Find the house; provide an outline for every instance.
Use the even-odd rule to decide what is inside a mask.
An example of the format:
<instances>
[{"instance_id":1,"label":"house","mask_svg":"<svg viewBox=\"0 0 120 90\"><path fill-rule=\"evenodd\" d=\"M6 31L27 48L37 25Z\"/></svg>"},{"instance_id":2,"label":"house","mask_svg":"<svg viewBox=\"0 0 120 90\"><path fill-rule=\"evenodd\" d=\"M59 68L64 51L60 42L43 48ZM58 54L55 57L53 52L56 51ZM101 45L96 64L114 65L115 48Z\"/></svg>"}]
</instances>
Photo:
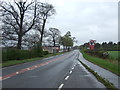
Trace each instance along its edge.
<instances>
[{"instance_id":1,"label":"house","mask_svg":"<svg viewBox=\"0 0 120 90\"><path fill-rule=\"evenodd\" d=\"M42 49L43 47L43 51L48 51L50 53L58 53L60 50L60 46L43 46Z\"/></svg>"}]
</instances>

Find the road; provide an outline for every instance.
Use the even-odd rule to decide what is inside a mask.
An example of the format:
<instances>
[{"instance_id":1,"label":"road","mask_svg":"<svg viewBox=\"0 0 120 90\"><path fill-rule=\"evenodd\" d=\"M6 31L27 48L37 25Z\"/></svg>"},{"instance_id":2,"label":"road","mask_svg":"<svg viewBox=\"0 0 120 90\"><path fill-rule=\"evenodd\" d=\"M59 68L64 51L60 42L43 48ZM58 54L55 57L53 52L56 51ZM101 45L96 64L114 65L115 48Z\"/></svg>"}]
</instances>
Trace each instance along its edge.
<instances>
[{"instance_id":1,"label":"road","mask_svg":"<svg viewBox=\"0 0 120 90\"><path fill-rule=\"evenodd\" d=\"M86 70L76 58L77 58L78 52L79 51L75 50L61 55L54 56L40 60L17 65L4 68L3 67L2 74L2 88L56 88L60 90L62 88L105 88L105 86L99 82L97 80L91 73Z\"/></svg>"}]
</instances>

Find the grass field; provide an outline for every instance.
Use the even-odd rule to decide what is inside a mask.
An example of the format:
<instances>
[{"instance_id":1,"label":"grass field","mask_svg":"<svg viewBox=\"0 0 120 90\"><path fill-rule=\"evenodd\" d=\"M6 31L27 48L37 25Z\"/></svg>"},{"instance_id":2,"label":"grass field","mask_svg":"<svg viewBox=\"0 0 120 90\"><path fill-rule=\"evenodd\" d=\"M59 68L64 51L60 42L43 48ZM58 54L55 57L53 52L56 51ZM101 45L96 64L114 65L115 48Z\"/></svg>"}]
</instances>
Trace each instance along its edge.
<instances>
[{"instance_id":1,"label":"grass field","mask_svg":"<svg viewBox=\"0 0 120 90\"><path fill-rule=\"evenodd\" d=\"M85 58L91 62L100 66L116 74L120 76L120 71L117 69L120 68L120 66L117 64L112 63L108 60L102 59L98 57L92 56L89 55L82 51L81 51L84 57Z\"/></svg>"},{"instance_id":2,"label":"grass field","mask_svg":"<svg viewBox=\"0 0 120 90\"><path fill-rule=\"evenodd\" d=\"M120 51L108 51L109 55L110 55L110 59L117 60L118 60L118 59L120 52Z\"/></svg>"}]
</instances>

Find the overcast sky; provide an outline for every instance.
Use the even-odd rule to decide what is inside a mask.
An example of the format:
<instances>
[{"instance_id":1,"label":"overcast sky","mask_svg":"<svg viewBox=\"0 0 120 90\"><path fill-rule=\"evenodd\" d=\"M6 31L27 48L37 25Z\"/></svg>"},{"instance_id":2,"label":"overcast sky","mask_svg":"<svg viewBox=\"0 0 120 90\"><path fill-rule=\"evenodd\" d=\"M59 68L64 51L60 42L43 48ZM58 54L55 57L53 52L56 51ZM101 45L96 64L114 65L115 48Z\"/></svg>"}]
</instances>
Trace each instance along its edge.
<instances>
[{"instance_id":1,"label":"overcast sky","mask_svg":"<svg viewBox=\"0 0 120 90\"><path fill-rule=\"evenodd\" d=\"M68 31L70 31L72 35L73 36L77 38L75 39L79 42L75 45L80 45L84 43L89 41L91 39L97 40L97 42L106 42L110 41L117 42L118 40L118 2L111 2L112 1L114 0L109 0L110 2L106 2L100 1L102 2L88 1L84 1L84 2L80 0L45 0L48 2L52 4L55 8L57 13L53 17L49 19L47 24L46 27L47 28L51 27L55 27L59 29L61 31L61 35L63 35Z\"/></svg>"},{"instance_id":2,"label":"overcast sky","mask_svg":"<svg viewBox=\"0 0 120 90\"><path fill-rule=\"evenodd\" d=\"M57 28L61 31L61 35L63 35L68 31L70 31L73 37L76 37L76 39L78 42L78 43L74 45L81 45L87 42L91 39L95 40L100 43L105 42L114 41L112 42L117 42L118 40L118 1L120 0L37 0L43 2L47 2L53 5L54 6L57 13L49 19L46 25L46 27L47 29L51 27L53 27Z\"/></svg>"}]
</instances>

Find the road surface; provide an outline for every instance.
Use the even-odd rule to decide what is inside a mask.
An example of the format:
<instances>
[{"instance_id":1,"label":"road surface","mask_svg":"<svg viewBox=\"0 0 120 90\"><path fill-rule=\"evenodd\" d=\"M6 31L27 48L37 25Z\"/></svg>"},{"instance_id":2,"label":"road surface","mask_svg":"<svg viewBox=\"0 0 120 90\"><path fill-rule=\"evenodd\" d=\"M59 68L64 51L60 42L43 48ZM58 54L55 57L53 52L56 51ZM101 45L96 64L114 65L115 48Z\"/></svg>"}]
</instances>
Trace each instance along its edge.
<instances>
[{"instance_id":1,"label":"road surface","mask_svg":"<svg viewBox=\"0 0 120 90\"><path fill-rule=\"evenodd\" d=\"M91 73L86 70L76 58L77 58L78 52L79 51L75 50L61 55L54 56L40 60L26 63L17 65L4 68L3 67L2 74L2 88L56 88L59 90L63 88L105 88L105 86L99 82L97 80Z\"/></svg>"}]
</instances>

